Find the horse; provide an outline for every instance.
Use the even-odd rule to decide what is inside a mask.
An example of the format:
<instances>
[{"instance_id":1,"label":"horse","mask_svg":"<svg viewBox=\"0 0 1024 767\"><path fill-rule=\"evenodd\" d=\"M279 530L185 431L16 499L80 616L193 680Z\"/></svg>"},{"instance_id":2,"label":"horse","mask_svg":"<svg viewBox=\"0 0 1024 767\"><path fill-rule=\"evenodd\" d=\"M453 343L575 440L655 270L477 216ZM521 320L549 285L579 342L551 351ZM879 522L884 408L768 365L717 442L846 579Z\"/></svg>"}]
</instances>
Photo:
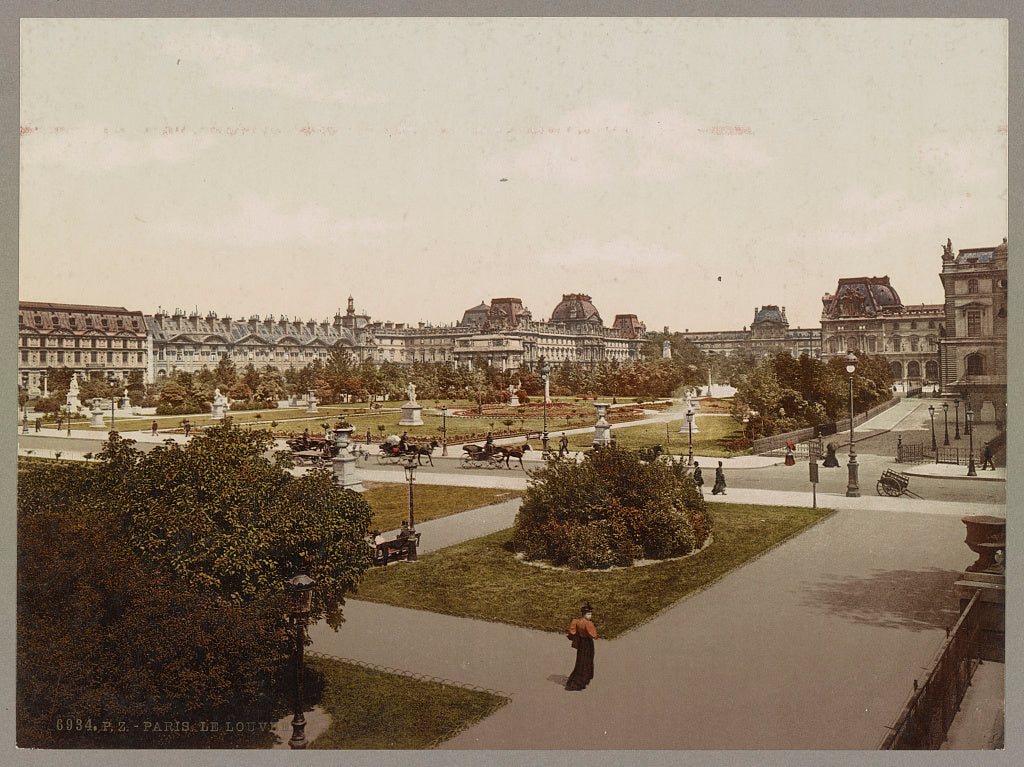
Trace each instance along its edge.
<instances>
[{"instance_id":1,"label":"horse","mask_svg":"<svg viewBox=\"0 0 1024 767\"><path fill-rule=\"evenodd\" d=\"M441 444L435 439L430 442L429 447L425 447L416 445L409 445L406 452L415 454L417 458L417 465L421 465L421 458L425 456L431 466L433 466L432 457L432 451Z\"/></svg>"},{"instance_id":2,"label":"horse","mask_svg":"<svg viewBox=\"0 0 1024 767\"><path fill-rule=\"evenodd\" d=\"M510 469L510 458L516 458L519 462L521 468L525 471L522 458L525 452L531 450L531 446L527 443L521 446L507 447L497 447L497 451L504 455L506 468Z\"/></svg>"},{"instance_id":3,"label":"horse","mask_svg":"<svg viewBox=\"0 0 1024 767\"><path fill-rule=\"evenodd\" d=\"M663 448L660 444L647 448L640 448L638 452L640 460L646 462L652 462L665 452Z\"/></svg>"}]
</instances>

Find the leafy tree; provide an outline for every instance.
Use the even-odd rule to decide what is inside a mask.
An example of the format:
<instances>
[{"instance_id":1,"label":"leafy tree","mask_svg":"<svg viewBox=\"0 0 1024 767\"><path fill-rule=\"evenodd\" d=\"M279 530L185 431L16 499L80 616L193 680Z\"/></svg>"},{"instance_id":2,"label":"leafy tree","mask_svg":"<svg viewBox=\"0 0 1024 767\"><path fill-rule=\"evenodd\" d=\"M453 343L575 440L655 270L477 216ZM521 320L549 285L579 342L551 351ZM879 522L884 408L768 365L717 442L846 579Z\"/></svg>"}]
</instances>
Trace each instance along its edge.
<instances>
[{"instance_id":1,"label":"leafy tree","mask_svg":"<svg viewBox=\"0 0 1024 767\"><path fill-rule=\"evenodd\" d=\"M159 718L220 720L269 718L282 665L290 653L281 600L284 579L302 571L317 579L311 618L340 626L345 593L353 591L370 559L365 540L371 510L359 494L336 488L328 471L312 472L298 479L285 471L287 457L267 457L272 440L268 432L237 429L228 423L210 428L187 445L167 443L144 455L114 432L94 464L39 462L19 475L19 576L18 709L19 741L23 746L52 744L56 715L135 721ZM143 743L113 740L121 745L161 745L159 738Z\"/></svg>"},{"instance_id":2,"label":"leafy tree","mask_svg":"<svg viewBox=\"0 0 1024 767\"><path fill-rule=\"evenodd\" d=\"M230 389L236 382L238 378L238 374L235 364L230 357L226 353L222 353L217 366L214 372L215 386L224 390Z\"/></svg>"}]
</instances>

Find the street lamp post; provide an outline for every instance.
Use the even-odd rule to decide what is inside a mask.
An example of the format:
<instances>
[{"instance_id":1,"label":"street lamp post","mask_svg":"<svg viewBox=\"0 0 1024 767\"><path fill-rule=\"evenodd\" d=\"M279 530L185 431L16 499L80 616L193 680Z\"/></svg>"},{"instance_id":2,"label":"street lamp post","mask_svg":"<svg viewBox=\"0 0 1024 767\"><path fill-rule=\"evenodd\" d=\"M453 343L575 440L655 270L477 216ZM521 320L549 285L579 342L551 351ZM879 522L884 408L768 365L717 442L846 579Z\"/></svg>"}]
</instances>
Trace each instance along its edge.
<instances>
[{"instance_id":1,"label":"street lamp post","mask_svg":"<svg viewBox=\"0 0 1024 767\"><path fill-rule=\"evenodd\" d=\"M948 403L944 402L942 406L944 419L944 446L949 446L950 444L948 430Z\"/></svg>"},{"instance_id":2,"label":"street lamp post","mask_svg":"<svg viewBox=\"0 0 1024 767\"><path fill-rule=\"evenodd\" d=\"M688 409L686 416L688 427L688 465L693 465L692 429L694 414L693 409Z\"/></svg>"},{"instance_id":3,"label":"street lamp post","mask_svg":"<svg viewBox=\"0 0 1024 767\"><path fill-rule=\"evenodd\" d=\"M935 435L934 424L934 416L935 410L934 406L930 405L928 409L930 414L931 420L931 448L933 452L937 452L937 444Z\"/></svg>"},{"instance_id":4,"label":"street lamp post","mask_svg":"<svg viewBox=\"0 0 1024 767\"><path fill-rule=\"evenodd\" d=\"M849 453L847 497L860 497L858 474L858 467L854 444L854 416L853 379L858 360L855 354L851 350L846 357L846 370L849 375L850 405L850 436Z\"/></svg>"},{"instance_id":5,"label":"street lamp post","mask_svg":"<svg viewBox=\"0 0 1024 767\"><path fill-rule=\"evenodd\" d=\"M955 417L955 429L954 440L961 440L959 421L959 399L954 399Z\"/></svg>"},{"instance_id":6,"label":"street lamp post","mask_svg":"<svg viewBox=\"0 0 1024 767\"><path fill-rule=\"evenodd\" d=\"M967 475L972 477L977 476L973 450L973 430L972 426L974 415L973 411L968 406L965 413L965 418L967 425L967 430L970 438L969 451L969 462Z\"/></svg>"},{"instance_id":7,"label":"street lamp post","mask_svg":"<svg viewBox=\"0 0 1024 767\"><path fill-rule=\"evenodd\" d=\"M303 677L304 634L307 619L310 613L312 590L316 582L306 574L300 574L284 582L290 601L290 616L296 637L294 669L295 675L295 690L294 713L292 723L293 733L288 743L291 749L305 749L307 745L304 729L307 722L304 717L302 697Z\"/></svg>"},{"instance_id":8,"label":"street lamp post","mask_svg":"<svg viewBox=\"0 0 1024 767\"><path fill-rule=\"evenodd\" d=\"M446 439L446 415L447 409L445 405L441 405L442 423L442 456L446 456L448 455Z\"/></svg>"},{"instance_id":9,"label":"street lamp post","mask_svg":"<svg viewBox=\"0 0 1024 767\"><path fill-rule=\"evenodd\" d=\"M116 399L117 381L113 373L108 374L108 382L111 388L111 424L110 431L116 431L115 426L115 405Z\"/></svg>"},{"instance_id":10,"label":"street lamp post","mask_svg":"<svg viewBox=\"0 0 1024 767\"><path fill-rule=\"evenodd\" d=\"M550 367L545 363L541 369L541 373L544 384L543 411L542 451L545 456L548 452L548 445L549 437L547 429L546 414L548 398L548 379L550 371Z\"/></svg>"}]
</instances>

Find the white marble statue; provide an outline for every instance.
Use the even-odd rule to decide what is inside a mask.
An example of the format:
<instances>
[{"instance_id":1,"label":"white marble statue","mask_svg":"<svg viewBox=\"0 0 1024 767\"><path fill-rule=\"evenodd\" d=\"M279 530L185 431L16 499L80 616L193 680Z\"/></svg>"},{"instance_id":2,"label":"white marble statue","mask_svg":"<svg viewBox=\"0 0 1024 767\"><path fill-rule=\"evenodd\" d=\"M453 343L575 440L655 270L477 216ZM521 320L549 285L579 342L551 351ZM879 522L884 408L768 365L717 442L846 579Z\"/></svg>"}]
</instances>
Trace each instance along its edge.
<instances>
[{"instance_id":1,"label":"white marble statue","mask_svg":"<svg viewBox=\"0 0 1024 767\"><path fill-rule=\"evenodd\" d=\"M416 404L416 386L411 381L407 386L405 391L408 397L408 402L412 404Z\"/></svg>"}]
</instances>

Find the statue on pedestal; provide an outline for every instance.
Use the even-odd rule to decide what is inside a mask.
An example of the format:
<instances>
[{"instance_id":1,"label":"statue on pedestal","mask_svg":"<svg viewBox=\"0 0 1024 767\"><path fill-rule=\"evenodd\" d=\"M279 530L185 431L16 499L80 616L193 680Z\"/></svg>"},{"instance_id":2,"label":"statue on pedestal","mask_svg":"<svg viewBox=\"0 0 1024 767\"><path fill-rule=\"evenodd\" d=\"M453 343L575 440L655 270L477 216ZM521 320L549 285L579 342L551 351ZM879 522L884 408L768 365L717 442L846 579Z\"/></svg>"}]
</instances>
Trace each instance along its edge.
<instances>
[{"instance_id":1,"label":"statue on pedestal","mask_svg":"<svg viewBox=\"0 0 1024 767\"><path fill-rule=\"evenodd\" d=\"M411 381L407 386L405 390L408 397L408 402L413 405L417 404L416 397L416 386Z\"/></svg>"}]
</instances>

